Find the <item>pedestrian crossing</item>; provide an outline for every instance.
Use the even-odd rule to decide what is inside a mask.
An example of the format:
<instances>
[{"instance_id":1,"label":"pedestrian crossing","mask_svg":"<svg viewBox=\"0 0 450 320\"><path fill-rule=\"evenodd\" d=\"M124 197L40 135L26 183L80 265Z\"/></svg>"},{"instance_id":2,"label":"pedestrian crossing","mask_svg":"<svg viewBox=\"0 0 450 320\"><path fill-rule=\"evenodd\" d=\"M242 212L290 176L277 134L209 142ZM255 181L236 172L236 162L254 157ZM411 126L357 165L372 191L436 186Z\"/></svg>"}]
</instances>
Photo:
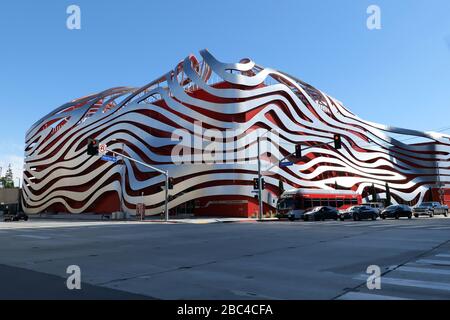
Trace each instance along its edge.
<instances>
[{"instance_id":1,"label":"pedestrian crossing","mask_svg":"<svg viewBox=\"0 0 450 320\"><path fill-rule=\"evenodd\" d=\"M360 221L356 222L352 221L344 221L346 222L338 221L312 222L303 222L289 223L306 228L334 227L355 228L368 228L376 230L377 229L386 229L391 228L409 230L421 229L441 231L450 230L450 220L421 221L413 220L393 220L383 221L377 220L379 221Z\"/></svg>"},{"instance_id":2,"label":"pedestrian crossing","mask_svg":"<svg viewBox=\"0 0 450 320\"><path fill-rule=\"evenodd\" d=\"M435 253L426 257L419 258L403 265L392 268L390 271L380 277L381 281L381 286L380 290L369 290L366 285L369 275L365 274L359 274L352 279L365 282L356 289L339 296L337 300L394 300L429 299L450 299L450 248L447 247L447 251L439 253Z\"/></svg>"}]
</instances>

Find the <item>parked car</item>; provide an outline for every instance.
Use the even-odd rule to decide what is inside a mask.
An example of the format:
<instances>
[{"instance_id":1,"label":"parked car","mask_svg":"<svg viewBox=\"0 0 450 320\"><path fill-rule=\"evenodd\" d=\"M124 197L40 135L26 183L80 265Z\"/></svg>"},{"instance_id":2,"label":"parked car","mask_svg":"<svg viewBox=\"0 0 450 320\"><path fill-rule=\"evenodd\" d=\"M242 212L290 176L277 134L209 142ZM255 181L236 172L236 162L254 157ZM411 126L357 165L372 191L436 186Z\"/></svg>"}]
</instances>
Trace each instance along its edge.
<instances>
[{"instance_id":1,"label":"parked car","mask_svg":"<svg viewBox=\"0 0 450 320\"><path fill-rule=\"evenodd\" d=\"M419 205L413 208L413 213L416 218L420 216L426 215L427 216L432 217L435 215L445 215L443 216L447 217L449 208L445 205L442 205L438 202L424 202Z\"/></svg>"},{"instance_id":2,"label":"parked car","mask_svg":"<svg viewBox=\"0 0 450 320\"><path fill-rule=\"evenodd\" d=\"M316 221L333 220L337 220L339 217L339 212L336 208L324 206L320 207L316 207L312 209L309 211L305 212L303 219L306 221Z\"/></svg>"},{"instance_id":3,"label":"parked car","mask_svg":"<svg viewBox=\"0 0 450 320\"><path fill-rule=\"evenodd\" d=\"M361 208L361 206L352 206L345 210L340 212L340 220L342 221L350 219L353 219L353 213Z\"/></svg>"},{"instance_id":4,"label":"parked car","mask_svg":"<svg viewBox=\"0 0 450 320\"><path fill-rule=\"evenodd\" d=\"M375 209L377 209L379 214L382 212L385 207L385 205L381 202L370 202L364 205L369 206Z\"/></svg>"},{"instance_id":5,"label":"parked car","mask_svg":"<svg viewBox=\"0 0 450 320\"><path fill-rule=\"evenodd\" d=\"M288 212L287 217L289 221L292 221L299 220L303 219L305 211L303 210L292 210Z\"/></svg>"},{"instance_id":6,"label":"parked car","mask_svg":"<svg viewBox=\"0 0 450 320\"><path fill-rule=\"evenodd\" d=\"M389 218L393 218L398 219L402 217L406 217L410 219L412 218L412 210L409 206L405 205L391 205L384 209L381 213L380 217L383 219Z\"/></svg>"},{"instance_id":7,"label":"parked car","mask_svg":"<svg viewBox=\"0 0 450 320\"><path fill-rule=\"evenodd\" d=\"M4 213L3 218L5 222L10 221L18 221L22 220L24 221L28 221L28 215L22 212L17 212L15 213Z\"/></svg>"},{"instance_id":8,"label":"parked car","mask_svg":"<svg viewBox=\"0 0 450 320\"><path fill-rule=\"evenodd\" d=\"M358 221L368 219L376 220L379 216L379 212L378 209L365 205L361 206L360 206L353 211L352 212L352 217L354 221Z\"/></svg>"}]
</instances>

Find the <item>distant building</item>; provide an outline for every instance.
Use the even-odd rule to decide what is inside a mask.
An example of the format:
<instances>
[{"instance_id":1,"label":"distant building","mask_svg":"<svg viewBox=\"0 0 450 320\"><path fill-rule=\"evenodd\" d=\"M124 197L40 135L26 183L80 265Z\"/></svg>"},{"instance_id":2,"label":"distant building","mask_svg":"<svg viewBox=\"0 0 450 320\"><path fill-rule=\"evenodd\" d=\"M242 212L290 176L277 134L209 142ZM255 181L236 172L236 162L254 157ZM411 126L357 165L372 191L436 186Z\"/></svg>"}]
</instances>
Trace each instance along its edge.
<instances>
[{"instance_id":1,"label":"distant building","mask_svg":"<svg viewBox=\"0 0 450 320\"><path fill-rule=\"evenodd\" d=\"M266 189L262 195L266 211L273 210L280 195L279 180L283 181L283 190L296 188L326 190L351 190L361 194L366 201L371 200L373 184L378 198L383 199L386 185L388 184L393 202L416 203L431 199L450 202L450 136L438 133L422 132L377 124L360 119L337 100L310 85L283 72L262 67L247 59L231 64L217 61L207 50L200 52L201 60L192 55L181 62L171 71L141 88L118 87L81 98L63 105L34 124L26 135L26 154L23 203L26 213L53 212L110 212L122 210L134 213L138 203L145 201L147 215L161 214L164 198L164 177L129 162L106 162L97 157L87 157L85 150L88 138L94 138L114 149L168 171L175 181L170 203L171 212L202 215L241 216L254 215L258 209L252 182L257 172L255 138L274 128L279 135L280 148L268 154L265 141L262 150L264 168L294 151L295 144L300 143L307 147L330 141L336 133L342 135L343 149L337 151L329 145L310 149L293 166L273 170L271 175L265 175ZM176 165L171 155L181 142L173 138L173 131L184 129L195 135L195 122L201 122L204 130L228 131L232 130L219 154L230 160L225 163L193 163ZM199 153L195 144L188 144L188 152L182 153L189 158ZM385 123L390 123L389 114L385 114Z\"/></svg>"}]
</instances>

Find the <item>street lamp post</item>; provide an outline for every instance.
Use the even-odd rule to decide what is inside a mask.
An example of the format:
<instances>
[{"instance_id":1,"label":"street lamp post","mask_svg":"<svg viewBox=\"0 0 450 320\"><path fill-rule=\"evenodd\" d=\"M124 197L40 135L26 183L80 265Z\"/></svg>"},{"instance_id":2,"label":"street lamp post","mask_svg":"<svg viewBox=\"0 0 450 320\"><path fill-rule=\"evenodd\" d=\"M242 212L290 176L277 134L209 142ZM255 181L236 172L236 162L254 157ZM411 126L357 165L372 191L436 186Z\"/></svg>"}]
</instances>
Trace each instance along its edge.
<instances>
[{"instance_id":1,"label":"street lamp post","mask_svg":"<svg viewBox=\"0 0 450 320\"><path fill-rule=\"evenodd\" d=\"M261 156L260 152L261 150L260 143L261 137L257 137L257 144L258 164L258 198L259 204L258 219L261 220L263 219L263 209L262 190L262 181L261 162Z\"/></svg>"}]
</instances>

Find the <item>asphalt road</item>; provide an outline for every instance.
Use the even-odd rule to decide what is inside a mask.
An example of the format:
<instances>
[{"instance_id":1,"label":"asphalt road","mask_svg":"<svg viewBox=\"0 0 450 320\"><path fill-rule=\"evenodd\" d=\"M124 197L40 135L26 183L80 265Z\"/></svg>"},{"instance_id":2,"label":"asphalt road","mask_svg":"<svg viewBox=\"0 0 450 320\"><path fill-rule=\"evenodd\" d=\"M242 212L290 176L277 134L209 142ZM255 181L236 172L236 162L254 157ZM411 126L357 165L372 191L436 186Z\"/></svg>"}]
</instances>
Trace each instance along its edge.
<instances>
[{"instance_id":1,"label":"asphalt road","mask_svg":"<svg viewBox=\"0 0 450 320\"><path fill-rule=\"evenodd\" d=\"M16 298L49 299L153 299L347 299L450 299L450 218L352 222L289 222L194 224L34 221L15 223L0 223L0 299ZM66 270L69 265L78 265L81 269L82 291L69 291L66 286ZM382 269L381 290L369 290L366 285L367 277L366 270L369 265L377 265Z\"/></svg>"}]
</instances>

